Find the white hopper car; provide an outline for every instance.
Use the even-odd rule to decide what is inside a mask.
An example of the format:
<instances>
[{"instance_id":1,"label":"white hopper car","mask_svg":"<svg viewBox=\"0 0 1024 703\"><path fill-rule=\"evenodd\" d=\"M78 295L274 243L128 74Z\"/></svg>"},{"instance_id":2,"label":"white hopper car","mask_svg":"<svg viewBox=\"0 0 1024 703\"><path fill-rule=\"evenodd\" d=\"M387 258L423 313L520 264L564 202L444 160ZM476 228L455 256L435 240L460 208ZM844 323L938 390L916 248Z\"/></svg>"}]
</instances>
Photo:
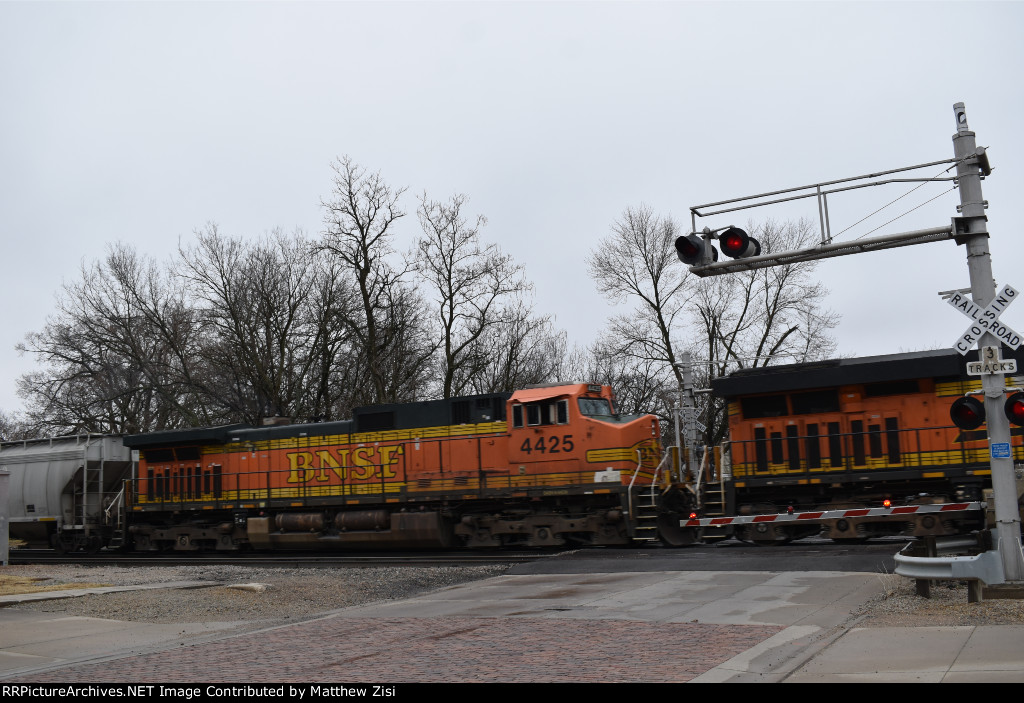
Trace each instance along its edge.
<instances>
[{"instance_id":1,"label":"white hopper car","mask_svg":"<svg viewBox=\"0 0 1024 703\"><path fill-rule=\"evenodd\" d=\"M124 481L132 477L134 463L132 451L124 446L120 437L94 434L0 443L0 471L9 471L7 512L10 538L24 541L31 547L51 547L66 551L78 550L95 551L105 546L116 546L123 533Z\"/></svg>"}]
</instances>

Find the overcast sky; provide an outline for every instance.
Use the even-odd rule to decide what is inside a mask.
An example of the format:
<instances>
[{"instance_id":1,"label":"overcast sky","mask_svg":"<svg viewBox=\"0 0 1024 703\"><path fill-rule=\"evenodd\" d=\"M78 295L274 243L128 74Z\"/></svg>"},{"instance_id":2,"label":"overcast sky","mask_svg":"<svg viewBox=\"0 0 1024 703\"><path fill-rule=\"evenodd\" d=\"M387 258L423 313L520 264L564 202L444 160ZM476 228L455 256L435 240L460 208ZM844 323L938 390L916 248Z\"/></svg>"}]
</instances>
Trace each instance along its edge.
<instances>
[{"instance_id":1,"label":"overcast sky","mask_svg":"<svg viewBox=\"0 0 1024 703\"><path fill-rule=\"evenodd\" d=\"M996 280L1024 289L1024 240L1024 87L1024 5L1018 2L713 2L288 2L0 2L0 229L4 242L3 323L0 327L0 410L19 410L14 381L36 363L13 350L28 332L42 329L59 288L116 241L161 259L211 221L225 234L255 238L272 229L322 231L320 200L330 194L332 160L345 153L395 186L408 186L400 246L417 236L416 194L441 199L465 192L471 213L487 215L486 235L522 263L535 286L537 311L551 313L573 343L589 344L615 309L600 298L586 272L585 255L627 207L644 204L689 226L691 205L951 158L954 102L964 102L979 144L988 147L994 174L984 181ZM828 306L843 317L836 334L842 355L866 355L951 346L967 323L935 293L969 285L963 247L945 242L824 261L816 271L832 290ZM910 186L888 186L829 200L833 234L909 190ZM955 191L870 235L947 225L959 201ZM857 237L949 188L928 184L841 237ZM818 218L816 203L810 201L738 215L736 225L754 219ZM1024 306L1007 311L1004 321L1024 332ZM707 218L698 227L730 225L729 219Z\"/></svg>"}]
</instances>

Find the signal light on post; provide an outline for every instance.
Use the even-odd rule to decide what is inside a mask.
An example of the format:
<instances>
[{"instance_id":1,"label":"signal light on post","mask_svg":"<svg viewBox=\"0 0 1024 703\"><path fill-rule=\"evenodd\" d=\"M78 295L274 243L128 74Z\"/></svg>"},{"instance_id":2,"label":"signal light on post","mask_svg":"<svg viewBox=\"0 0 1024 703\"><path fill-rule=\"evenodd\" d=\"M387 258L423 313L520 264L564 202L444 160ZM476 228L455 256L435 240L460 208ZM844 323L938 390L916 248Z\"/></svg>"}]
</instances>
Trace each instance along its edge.
<instances>
[{"instance_id":1,"label":"signal light on post","mask_svg":"<svg viewBox=\"0 0 1024 703\"><path fill-rule=\"evenodd\" d=\"M1024 392L1015 392L1006 399L1004 406L1004 413L1010 422L1018 426L1024 426Z\"/></svg>"},{"instance_id":2,"label":"signal light on post","mask_svg":"<svg viewBox=\"0 0 1024 703\"><path fill-rule=\"evenodd\" d=\"M732 258L743 258L753 256L758 256L761 252L761 246L758 240L751 237L742 229L735 227L728 227L719 237L719 243L723 253Z\"/></svg>"},{"instance_id":3,"label":"signal light on post","mask_svg":"<svg viewBox=\"0 0 1024 703\"><path fill-rule=\"evenodd\" d=\"M959 428L965 430L973 430L982 425L985 421L985 412L984 405L976 399L970 396L964 396L954 401L950 409L950 416L954 424Z\"/></svg>"},{"instance_id":4,"label":"signal light on post","mask_svg":"<svg viewBox=\"0 0 1024 703\"><path fill-rule=\"evenodd\" d=\"M684 263L690 266L703 265L718 260L717 250L696 234L678 236L675 242L678 258Z\"/></svg>"}]
</instances>

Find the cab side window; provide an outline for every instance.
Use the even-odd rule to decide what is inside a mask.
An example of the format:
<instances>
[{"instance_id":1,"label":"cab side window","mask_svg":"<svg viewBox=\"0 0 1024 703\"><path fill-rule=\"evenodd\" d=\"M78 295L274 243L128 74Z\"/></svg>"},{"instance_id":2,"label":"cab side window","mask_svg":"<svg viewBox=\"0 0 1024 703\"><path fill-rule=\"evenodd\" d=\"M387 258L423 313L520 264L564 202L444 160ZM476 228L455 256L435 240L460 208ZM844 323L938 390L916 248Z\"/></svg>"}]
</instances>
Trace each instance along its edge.
<instances>
[{"instance_id":1,"label":"cab side window","mask_svg":"<svg viewBox=\"0 0 1024 703\"><path fill-rule=\"evenodd\" d=\"M558 424L564 425L569 423L569 402L566 398L553 402L544 401L524 404L516 404L512 405L513 428L519 428L526 426L533 427L545 425Z\"/></svg>"},{"instance_id":2,"label":"cab side window","mask_svg":"<svg viewBox=\"0 0 1024 703\"><path fill-rule=\"evenodd\" d=\"M523 419L523 406L519 404L512 405L513 425L514 428L520 428L524 426Z\"/></svg>"},{"instance_id":3,"label":"cab side window","mask_svg":"<svg viewBox=\"0 0 1024 703\"><path fill-rule=\"evenodd\" d=\"M557 402L556 407L556 424L568 424L569 420L568 413L568 405L569 401L566 399L562 399Z\"/></svg>"}]
</instances>

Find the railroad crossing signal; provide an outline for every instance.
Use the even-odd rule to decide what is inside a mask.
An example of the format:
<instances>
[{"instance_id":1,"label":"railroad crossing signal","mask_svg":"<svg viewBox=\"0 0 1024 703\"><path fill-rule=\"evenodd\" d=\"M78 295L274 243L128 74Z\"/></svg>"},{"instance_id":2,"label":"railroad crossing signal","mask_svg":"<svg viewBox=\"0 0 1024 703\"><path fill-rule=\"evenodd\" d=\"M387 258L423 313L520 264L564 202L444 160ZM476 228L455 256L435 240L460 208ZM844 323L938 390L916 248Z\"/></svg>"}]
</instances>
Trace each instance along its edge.
<instances>
[{"instance_id":1,"label":"railroad crossing signal","mask_svg":"<svg viewBox=\"0 0 1024 703\"><path fill-rule=\"evenodd\" d=\"M980 401L968 395L954 401L950 409L951 419L958 428L965 430L974 430L986 422L985 406ZM986 346L980 350L979 361L966 363L968 374L984 376L1017 372L1016 359L1004 360L1000 358L1000 347ZM1024 392L1016 391L1006 399L1003 408L1004 413L1009 422L1018 426L1024 426Z\"/></svg>"},{"instance_id":2,"label":"railroad crossing signal","mask_svg":"<svg viewBox=\"0 0 1024 703\"><path fill-rule=\"evenodd\" d=\"M720 245L723 253L731 258L737 259L760 255L761 251L761 246L758 240L751 237L743 230L736 227L730 227L719 236Z\"/></svg>"},{"instance_id":3,"label":"railroad crossing signal","mask_svg":"<svg viewBox=\"0 0 1024 703\"><path fill-rule=\"evenodd\" d=\"M711 240L716 237L715 231L705 228L701 234L695 232L677 237L675 245L679 259L690 267L704 266L718 261L718 250L712 245ZM727 226L717 237L723 254L731 258L736 259L758 256L761 252L761 244L739 227Z\"/></svg>"},{"instance_id":4,"label":"railroad crossing signal","mask_svg":"<svg viewBox=\"0 0 1024 703\"><path fill-rule=\"evenodd\" d=\"M952 420L957 427L963 430L974 430L981 426L985 421L985 409L983 404L976 399L970 396L964 396L954 401L950 409L950 415Z\"/></svg>"},{"instance_id":5,"label":"railroad crossing signal","mask_svg":"<svg viewBox=\"0 0 1024 703\"><path fill-rule=\"evenodd\" d=\"M950 410L950 416L955 425L962 430L975 430L986 422L986 412L982 402L970 396L963 396L952 403ZM1007 398L1004 404L1004 414L1011 423L1020 426L1024 426L1024 392L1015 392Z\"/></svg>"},{"instance_id":6,"label":"railroad crossing signal","mask_svg":"<svg viewBox=\"0 0 1024 703\"><path fill-rule=\"evenodd\" d=\"M1018 391L1009 396L1005 402L1004 407L1004 413L1010 422L1018 426L1024 426L1024 392Z\"/></svg>"},{"instance_id":7,"label":"railroad crossing signal","mask_svg":"<svg viewBox=\"0 0 1024 703\"><path fill-rule=\"evenodd\" d=\"M704 239L695 233L678 237L675 241L675 245L679 259L689 266L704 265L718 260L717 251L711 244L709 240Z\"/></svg>"},{"instance_id":8,"label":"railroad crossing signal","mask_svg":"<svg viewBox=\"0 0 1024 703\"><path fill-rule=\"evenodd\" d=\"M1012 349L1017 349L1024 340L1021 335L1000 321L999 317L1020 293L1010 285L1004 285L984 310L971 300L965 293L956 292L946 301L952 306L974 322L952 346L962 355L966 355L980 339L984 333L989 332Z\"/></svg>"}]
</instances>

